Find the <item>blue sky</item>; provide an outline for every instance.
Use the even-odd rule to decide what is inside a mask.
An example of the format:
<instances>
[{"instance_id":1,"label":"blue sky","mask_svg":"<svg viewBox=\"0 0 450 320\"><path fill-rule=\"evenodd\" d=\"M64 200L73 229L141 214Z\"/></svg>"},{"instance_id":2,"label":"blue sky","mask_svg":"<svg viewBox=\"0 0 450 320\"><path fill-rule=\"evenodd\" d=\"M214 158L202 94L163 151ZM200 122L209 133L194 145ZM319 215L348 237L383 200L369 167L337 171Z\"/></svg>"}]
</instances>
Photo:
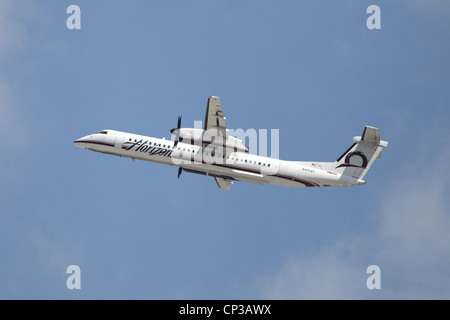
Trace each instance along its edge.
<instances>
[{"instance_id":1,"label":"blue sky","mask_svg":"<svg viewBox=\"0 0 450 320\"><path fill-rule=\"evenodd\" d=\"M448 299L450 295L450 235L450 204L446 193L450 184L449 166L450 43L449 3L443 0L423 1L261 1L45 1L3 0L0 4L0 135L1 158L0 187L0 299L335 299ZM334 161L368 125L380 127L382 138L390 143L366 177L367 184L361 187L335 188L291 188L235 182L230 193L218 189L212 178L184 173L178 181L176 168L84 151L71 144L76 138L108 128L151 136L170 138L169 130L175 126L178 114L183 116L183 126L193 126L193 120L203 120L207 96L219 95L229 128L280 129L280 159ZM66 289L66 267L75 264L81 267L81 290ZM81 7L81 30L66 29L67 7L73 3ZM367 7L373 3L381 7L381 30L366 29ZM367 290L367 266L380 265L382 290Z\"/></svg>"}]
</instances>

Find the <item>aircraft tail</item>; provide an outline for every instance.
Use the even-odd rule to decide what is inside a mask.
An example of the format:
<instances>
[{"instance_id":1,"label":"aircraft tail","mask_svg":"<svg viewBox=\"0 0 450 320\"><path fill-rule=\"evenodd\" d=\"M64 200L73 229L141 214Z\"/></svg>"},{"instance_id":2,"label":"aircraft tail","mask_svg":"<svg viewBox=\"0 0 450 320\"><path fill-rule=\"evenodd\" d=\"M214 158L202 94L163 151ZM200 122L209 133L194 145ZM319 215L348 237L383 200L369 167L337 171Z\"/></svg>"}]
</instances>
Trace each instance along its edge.
<instances>
[{"instance_id":1,"label":"aircraft tail","mask_svg":"<svg viewBox=\"0 0 450 320\"><path fill-rule=\"evenodd\" d=\"M380 130L374 127L366 126L361 137L353 137L354 144L345 152L339 157L329 170L350 177L358 179L363 179L373 163L377 158L381 158L381 152L383 148L388 146L388 142L380 140Z\"/></svg>"}]
</instances>

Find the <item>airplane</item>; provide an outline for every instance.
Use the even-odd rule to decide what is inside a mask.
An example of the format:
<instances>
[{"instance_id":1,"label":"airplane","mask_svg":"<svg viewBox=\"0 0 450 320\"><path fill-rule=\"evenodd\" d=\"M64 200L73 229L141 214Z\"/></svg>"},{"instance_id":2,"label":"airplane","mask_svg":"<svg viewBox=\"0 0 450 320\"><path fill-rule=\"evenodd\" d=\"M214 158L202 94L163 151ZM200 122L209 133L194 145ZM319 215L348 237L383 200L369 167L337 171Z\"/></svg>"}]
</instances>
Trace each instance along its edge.
<instances>
[{"instance_id":1,"label":"airplane","mask_svg":"<svg viewBox=\"0 0 450 320\"><path fill-rule=\"evenodd\" d=\"M363 179L375 160L381 157L381 152L383 148L388 146L388 142L380 139L380 129L370 126L365 126L362 136L353 137L353 143L335 162L289 161L249 154L249 150L242 140L229 135L219 96L209 96L207 105L204 128L181 128L181 116L178 117L177 127L169 131L174 135L174 140L168 140L113 130L109 129L85 136L74 141L76 146L84 149L127 158L149 161L178 167L178 179L183 171L213 177L220 189L229 190L234 181L241 181L259 184L270 184L289 187L309 187L352 186L363 185L367 182Z\"/></svg>"}]
</instances>

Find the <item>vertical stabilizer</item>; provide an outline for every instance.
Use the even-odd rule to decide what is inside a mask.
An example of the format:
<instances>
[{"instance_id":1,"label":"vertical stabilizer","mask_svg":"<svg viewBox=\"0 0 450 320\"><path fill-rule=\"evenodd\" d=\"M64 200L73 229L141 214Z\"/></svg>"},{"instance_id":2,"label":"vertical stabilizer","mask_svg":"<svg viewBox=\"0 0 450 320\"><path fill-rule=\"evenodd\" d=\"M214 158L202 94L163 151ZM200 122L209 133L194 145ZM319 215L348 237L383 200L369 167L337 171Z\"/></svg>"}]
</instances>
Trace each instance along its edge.
<instances>
[{"instance_id":1,"label":"vertical stabilizer","mask_svg":"<svg viewBox=\"0 0 450 320\"><path fill-rule=\"evenodd\" d=\"M388 142L380 140L380 129L366 125L362 137L353 137L354 144L337 159L330 171L332 171L346 176L358 179L363 179L369 169L375 160L375 159L380 158L382 149L388 146Z\"/></svg>"}]
</instances>

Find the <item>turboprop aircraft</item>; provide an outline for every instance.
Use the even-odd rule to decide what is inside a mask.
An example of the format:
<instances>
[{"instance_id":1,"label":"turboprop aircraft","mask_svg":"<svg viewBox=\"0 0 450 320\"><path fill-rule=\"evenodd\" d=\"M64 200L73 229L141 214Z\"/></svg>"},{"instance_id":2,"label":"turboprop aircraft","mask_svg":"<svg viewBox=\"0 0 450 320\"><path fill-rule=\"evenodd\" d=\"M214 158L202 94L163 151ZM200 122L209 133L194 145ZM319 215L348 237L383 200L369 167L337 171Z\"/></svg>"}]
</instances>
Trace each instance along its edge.
<instances>
[{"instance_id":1,"label":"turboprop aircraft","mask_svg":"<svg viewBox=\"0 0 450 320\"><path fill-rule=\"evenodd\" d=\"M380 157L382 149L388 146L388 142L380 140L380 129L369 126L365 127L362 136L353 137L353 144L334 162L289 161L256 155L248 153L249 149L240 139L229 135L219 97L211 96L208 100L204 128L181 128L181 116L178 117L177 127L170 131L175 137L173 141L107 129L96 133L85 136L74 141L75 146L89 150L118 156L170 165L178 167L178 179L183 171L214 177L219 189L230 190L231 184L235 181L241 181L259 184L271 184L290 187L308 187L349 186L362 185L366 183L363 179L376 158Z\"/></svg>"}]
</instances>

